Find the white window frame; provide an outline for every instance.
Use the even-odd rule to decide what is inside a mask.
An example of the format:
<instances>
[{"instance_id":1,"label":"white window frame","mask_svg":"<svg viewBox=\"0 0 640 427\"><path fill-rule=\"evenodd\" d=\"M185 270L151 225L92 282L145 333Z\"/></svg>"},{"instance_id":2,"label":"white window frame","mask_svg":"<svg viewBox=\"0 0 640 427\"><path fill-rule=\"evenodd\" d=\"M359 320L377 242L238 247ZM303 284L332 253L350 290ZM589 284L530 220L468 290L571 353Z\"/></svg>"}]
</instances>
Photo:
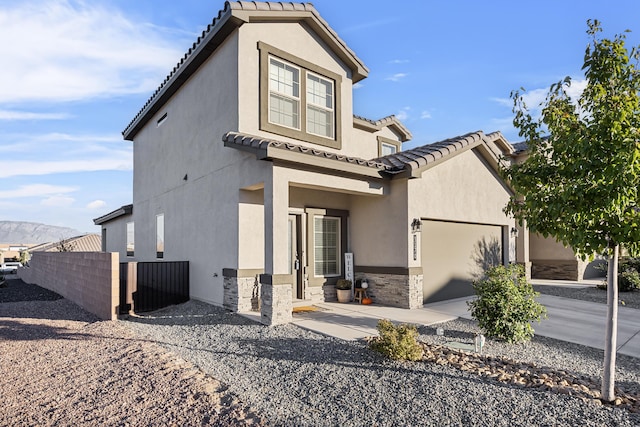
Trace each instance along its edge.
<instances>
[{"instance_id":1,"label":"white window frame","mask_svg":"<svg viewBox=\"0 0 640 427\"><path fill-rule=\"evenodd\" d=\"M135 252L135 231L134 222L126 222L126 257L133 257Z\"/></svg>"},{"instance_id":2,"label":"white window frame","mask_svg":"<svg viewBox=\"0 0 640 427\"><path fill-rule=\"evenodd\" d=\"M341 243L342 235L341 237L342 217L319 215L315 215L313 222L313 271L314 277L339 277L341 274L341 261L342 253ZM336 257L335 261L336 265L336 272L329 274L317 274L318 262L316 258L316 254L318 248L316 236L316 220L325 220L327 219L334 220L337 222L336 233Z\"/></svg>"},{"instance_id":3,"label":"white window frame","mask_svg":"<svg viewBox=\"0 0 640 427\"><path fill-rule=\"evenodd\" d=\"M381 151L380 155L381 157L384 156L397 153L397 148L395 145L383 142L381 144ZM390 149L390 152L385 154L384 151L386 149Z\"/></svg>"},{"instance_id":4,"label":"white window frame","mask_svg":"<svg viewBox=\"0 0 640 427\"><path fill-rule=\"evenodd\" d=\"M301 68L284 60L270 55L269 58L269 88L268 111L268 121L275 125L297 130L301 130L302 124L301 103L302 105L302 82L301 82L303 73ZM277 90L278 89L272 87L271 71L272 61L278 62L297 71L298 79L297 83L298 89L298 93L297 97ZM287 125L276 121L272 121L271 115L272 107L272 95L282 98L293 100L297 103L297 109L296 113L297 117L297 127Z\"/></svg>"},{"instance_id":5,"label":"white window frame","mask_svg":"<svg viewBox=\"0 0 640 427\"><path fill-rule=\"evenodd\" d=\"M157 214L156 217L156 258L160 259L164 259L165 245L165 229L164 214Z\"/></svg>"},{"instance_id":6,"label":"white window frame","mask_svg":"<svg viewBox=\"0 0 640 427\"><path fill-rule=\"evenodd\" d=\"M335 130L336 126L335 113L335 82L332 80L310 71L306 70L305 75L305 81L306 105L306 132L310 134L325 138L332 140L335 138ZM331 90L331 106L329 107L312 102L309 90L310 87L309 80L310 75L322 82L329 83ZM311 116L309 110L314 108L328 113L331 121L331 131L330 135L326 135L310 131L309 121Z\"/></svg>"}]
</instances>

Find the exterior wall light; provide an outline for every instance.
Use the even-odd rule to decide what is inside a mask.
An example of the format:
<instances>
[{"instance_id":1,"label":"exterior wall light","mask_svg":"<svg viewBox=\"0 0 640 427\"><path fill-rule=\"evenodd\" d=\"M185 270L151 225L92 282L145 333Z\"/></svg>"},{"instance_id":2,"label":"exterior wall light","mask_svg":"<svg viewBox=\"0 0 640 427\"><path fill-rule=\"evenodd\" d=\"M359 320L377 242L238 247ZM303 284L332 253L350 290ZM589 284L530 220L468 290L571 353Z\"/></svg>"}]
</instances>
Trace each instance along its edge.
<instances>
[{"instance_id":1,"label":"exterior wall light","mask_svg":"<svg viewBox=\"0 0 640 427\"><path fill-rule=\"evenodd\" d=\"M422 224L419 218L414 218L411 224L411 229L412 233L416 233L421 231L421 226Z\"/></svg>"},{"instance_id":2,"label":"exterior wall light","mask_svg":"<svg viewBox=\"0 0 640 427\"><path fill-rule=\"evenodd\" d=\"M517 238L519 234L519 232L517 228L516 227L512 227L510 231L512 237Z\"/></svg>"}]
</instances>

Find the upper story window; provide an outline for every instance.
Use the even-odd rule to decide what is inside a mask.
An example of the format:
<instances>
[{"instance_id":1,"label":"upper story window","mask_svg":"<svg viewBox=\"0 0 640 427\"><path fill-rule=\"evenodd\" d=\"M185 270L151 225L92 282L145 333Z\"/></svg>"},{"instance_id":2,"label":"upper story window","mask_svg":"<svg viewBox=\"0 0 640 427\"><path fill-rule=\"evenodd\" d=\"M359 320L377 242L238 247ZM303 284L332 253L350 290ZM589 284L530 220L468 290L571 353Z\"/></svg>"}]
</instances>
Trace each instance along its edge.
<instances>
[{"instance_id":1,"label":"upper story window","mask_svg":"<svg viewBox=\"0 0 640 427\"><path fill-rule=\"evenodd\" d=\"M259 41L258 46L260 53L260 129L272 133L337 149L341 149L340 85L342 76Z\"/></svg>"},{"instance_id":2,"label":"upper story window","mask_svg":"<svg viewBox=\"0 0 640 427\"><path fill-rule=\"evenodd\" d=\"M270 58L269 73L269 122L295 129L300 129L300 70L297 68L275 58Z\"/></svg>"},{"instance_id":3,"label":"upper story window","mask_svg":"<svg viewBox=\"0 0 640 427\"><path fill-rule=\"evenodd\" d=\"M333 82L320 76L307 72L307 132L329 138L333 138L334 132L334 109Z\"/></svg>"},{"instance_id":4,"label":"upper story window","mask_svg":"<svg viewBox=\"0 0 640 427\"><path fill-rule=\"evenodd\" d=\"M382 143L381 145L380 154L382 156L384 156L396 153L397 149L395 145L390 144L386 143Z\"/></svg>"},{"instance_id":5,"label":"upper story window","mask_svg":"<svg viewBox=\"0 0 640 427\"><path fill-rule=\"evenodd\" d=\"M377 137L378 143L378 153L379 157L388 155L393 154L400 151L401 141L391 139L385 137L379 136Z\"/></svg>"}]
</instances>

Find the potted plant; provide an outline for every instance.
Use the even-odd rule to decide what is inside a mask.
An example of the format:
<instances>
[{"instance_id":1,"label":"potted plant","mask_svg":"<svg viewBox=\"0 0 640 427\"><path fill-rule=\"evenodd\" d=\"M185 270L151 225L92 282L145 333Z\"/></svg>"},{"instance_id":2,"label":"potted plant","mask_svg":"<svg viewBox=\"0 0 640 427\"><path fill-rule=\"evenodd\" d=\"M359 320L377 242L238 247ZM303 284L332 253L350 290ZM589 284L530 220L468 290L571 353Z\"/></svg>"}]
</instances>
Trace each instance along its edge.
<instances>
[{"instance_id":1,"label":"potted plant","mask_svg":"<svg viewBox=\"0 0 640 427\"><path fill-rule=\"evenodd\" d=\"M338 302L343 303L348 303L351 299L351 288L352 284L351 280L345 279L339 279L336 283L335 288L336 286Z\"/></svg>"}]
</instances>

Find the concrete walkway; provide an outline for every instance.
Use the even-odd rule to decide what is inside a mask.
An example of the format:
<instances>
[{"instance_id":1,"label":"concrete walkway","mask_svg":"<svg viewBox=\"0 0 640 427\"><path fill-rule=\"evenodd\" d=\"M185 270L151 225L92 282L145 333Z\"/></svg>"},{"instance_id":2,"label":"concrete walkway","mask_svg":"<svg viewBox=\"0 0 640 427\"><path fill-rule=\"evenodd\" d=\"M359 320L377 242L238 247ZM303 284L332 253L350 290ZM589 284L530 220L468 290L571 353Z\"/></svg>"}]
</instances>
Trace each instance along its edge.
<instances>
[{"instance_id":1,"label":"concrete walkway","mask_svg":"<svg viewBox=\"0 0 640 427\"><path fill-rule=\"evenodd\" d=\"M467 304L471 297L429 304L420 309L411 310L373 305L326 303L315 304L319 311L294 314L294 323L301 327L327 335L347 340L355 340L377 334L376 326L379 319L388 319L396 322L423 325L431 325L459 318L472 319ZM542 294L538 299L548 310L548 318L533 324L536 334L600 349L604 348L606 305ZM619 306L618 319L618 353L640 358L640 310Z\"/></svg>"}]
</instances>

